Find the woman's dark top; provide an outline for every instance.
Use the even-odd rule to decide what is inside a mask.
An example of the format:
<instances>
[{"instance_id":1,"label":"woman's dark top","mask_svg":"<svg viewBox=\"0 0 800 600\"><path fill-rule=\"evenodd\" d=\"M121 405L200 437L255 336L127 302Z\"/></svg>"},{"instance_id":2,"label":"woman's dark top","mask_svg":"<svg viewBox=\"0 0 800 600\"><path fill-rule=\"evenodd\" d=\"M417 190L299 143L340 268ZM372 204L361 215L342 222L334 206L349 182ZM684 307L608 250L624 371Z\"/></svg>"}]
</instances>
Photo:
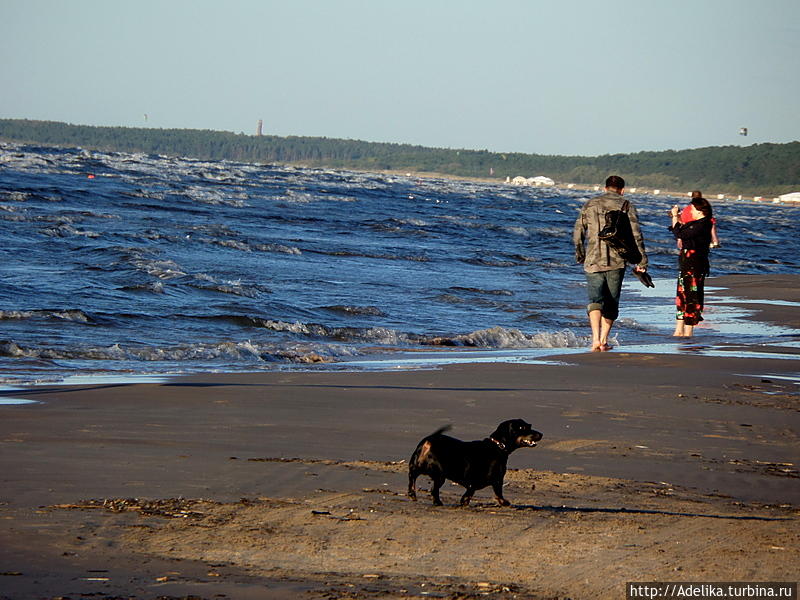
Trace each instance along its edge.
<instances>
[{"instance_id":1,"label":"woman's dark top","mask_svg":"<svg viewBox=\"0 0 800 600\"><path fill-rule=\"evenodd\" d=\"M669 227L677 239L681 240L681 250L679 260L679 265L682 272L691 272L697 275L708 275L710 267L709 262L709 251L711 240L712 223L710 218L705 217L683 224L679 223Z\"/></svg>"}]
</instances>

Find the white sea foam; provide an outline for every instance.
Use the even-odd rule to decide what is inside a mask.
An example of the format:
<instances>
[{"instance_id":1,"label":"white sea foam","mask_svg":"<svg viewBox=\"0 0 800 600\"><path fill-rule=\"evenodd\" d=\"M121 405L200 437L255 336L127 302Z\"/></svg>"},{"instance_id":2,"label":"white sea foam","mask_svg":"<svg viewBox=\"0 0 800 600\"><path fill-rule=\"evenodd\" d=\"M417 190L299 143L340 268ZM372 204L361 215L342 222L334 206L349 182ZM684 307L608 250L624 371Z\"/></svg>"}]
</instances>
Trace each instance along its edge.
<instances>
[{"instance_id":1,"label":"white sea foam","mask_svg":"<svg viewBox=\"0 0 800 600\"><path fill-rule=\"evenodd\" d=\"M49 318L82 323L87 323L91 320L83 311L77 310L10 310L8 311L0 310L0 320L18 320L42 318L47 319Z\"/></svg>"},{"instance_id":2,"label":"white sea foam","mask_svg":"<svg viewBox=\"0 0 800 600\"><path fill-rule=\"evenodd\" d=\"M509 227L504 227L504 230L512 234L517 235L524 237L530 237L530 233L527 228L518 226L513 226Z\"/></svg>"},{"instance_id":3,"label":"white sea foam","mask_svg":"<svg viewBox=\"0 0 800 600\"><path fill-rule=\"evenodd\" d=\"M186 273L178 264L171 260L160 260L140 258L131 258L130 263L137 269L160 279L170 279L187 275Z\"/></svg>"},{"instance_id":4,"label":"white sea foam","mask_svg":"<svg viewBox=\"0 0 800 600\"><path fill-rule=\"evenodd\" d=\"M39 232L50 237L57 237L80 236L91 238L99 238L101 234L93 231L83 230L79 230L68 224L62 224L56 227L52 227L42 228Z\"/></svg>"},{"instance_id":5,"label":"white sea foam","mask_svg":"<svg viewBox=\"0 0 800 600\"><path fill-rule=\"evenodd\" d=\"M354 347L337 344L290 344L260 343L249 340L242 341L227 341L216 343L183 345L167 347L139 346L122 345L118 343L102 347L81 347L65 349L23 347L12 341L0 341L0 356L15 358L28 358L58 360L109 362L120 362L141 361L150 363L155 362L209 362L221 360L228 360L250 362L327 362L340 357L356 356L360 353Z\"/></svg>"},{"instance_id":6,"label":"white sea foam","mask_svg":"<svg viewBox=\"0 0 800 600\"><path fill-rule=\"evenodd\" d=\"M586 345L585 338L577 335L570 330L566 330L555 332L544 332L532 334L527 334L518 329L499 327L494 327L477 331L465 335L455 336L452 340L461 345L487 348L510 349L535 348L569 348L582 347Z\"/></svg>"},{"instance_id":7,"label":"white sea foam","mask_svg":"<svg viewBox=\"0 0 800 600\"><path fill-rule=\"evenodd\" d=\"M296 255L301 255L302 251L298 248L293 246L289 246L282 244L271 243L269 244L258 244L252 247L253 249L264 252L272 252Z\"/></svg>"},{"instance_id":8,"label":"white sea foam","mask_svg":"<svg viewBox=\"0 0 800 600\"><path fill-rule=\"evenodd\" d=\"M210 189L197 186L190 186L184 192L189 198L196 202L213 206L225 206L239 208L247 206L247 197L245 194L233 195L229 193L224 193L215 189Z\"/></svg>"},{"instance_id":9,"label":"white sea foam","mask_svg":"<svg viewBox=\"0 0 800 600\"><path fill-rule=\"evenodd\" d=\"M126 290L137 291L143 291L152 293L157 294L161 294L165 293L165 289L164 285L162 281L155 281L151 282L140 284L125 286L122 288Z\"/></svg>"}]
</instances>

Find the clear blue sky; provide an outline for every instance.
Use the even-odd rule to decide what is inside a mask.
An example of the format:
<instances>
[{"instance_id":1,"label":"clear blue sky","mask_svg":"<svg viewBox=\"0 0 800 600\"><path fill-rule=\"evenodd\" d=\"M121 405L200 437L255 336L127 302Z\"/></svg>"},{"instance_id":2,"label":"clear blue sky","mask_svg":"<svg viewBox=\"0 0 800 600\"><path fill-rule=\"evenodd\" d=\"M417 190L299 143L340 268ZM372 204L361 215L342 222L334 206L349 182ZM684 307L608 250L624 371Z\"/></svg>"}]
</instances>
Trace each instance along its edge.
<instances>
[{"instance_id":1,"label":"clear blue sky","mask_svg":"<svg viewBox=\"0 0 800 600\"><path fill-rule=\"evenodd\" d=\"M57 120L79 124L210 129L254 133L258 119L263 119L265 134L321 136L515 152L581 155L800 140L800 0L135 0L0 0L0 117ZM737 134L740 127L750 128L746 138Z\"/></svg>"}]
</instances>

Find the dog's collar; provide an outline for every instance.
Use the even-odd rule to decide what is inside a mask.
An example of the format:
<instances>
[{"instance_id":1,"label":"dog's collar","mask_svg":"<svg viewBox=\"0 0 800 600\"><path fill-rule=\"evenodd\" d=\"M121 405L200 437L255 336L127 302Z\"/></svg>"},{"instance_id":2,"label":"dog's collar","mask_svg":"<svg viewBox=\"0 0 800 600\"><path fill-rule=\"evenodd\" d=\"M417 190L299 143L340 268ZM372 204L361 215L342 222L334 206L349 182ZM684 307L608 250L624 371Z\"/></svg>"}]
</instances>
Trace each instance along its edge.
<instances>
[{"instance_id":1,"label":"dog's collar","mask_svg":"<svg viewBox=\"0 0 800 600\"><path fill-rule=\"evenodd\" d=\"M496 444L500 449L504 451L506 450L506 445L501 442L497 440L492 437L487 438L492 442Z\"/></svg>"}]
</instances>

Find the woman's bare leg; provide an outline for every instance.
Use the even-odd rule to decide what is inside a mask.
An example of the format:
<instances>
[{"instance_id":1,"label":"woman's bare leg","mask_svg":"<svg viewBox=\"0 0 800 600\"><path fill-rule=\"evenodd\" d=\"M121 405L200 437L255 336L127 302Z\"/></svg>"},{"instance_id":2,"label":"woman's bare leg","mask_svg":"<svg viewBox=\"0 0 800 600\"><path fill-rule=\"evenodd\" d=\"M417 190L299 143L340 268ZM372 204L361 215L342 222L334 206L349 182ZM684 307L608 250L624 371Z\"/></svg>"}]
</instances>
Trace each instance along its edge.
<instances>
[{"instance_id":1,"label":"woman's bare leg","mask_svg":"<svg viewBox=\"0 0 800 600\"><path fill-rule=\"evenodd\" d=\"M685 337L685 327L683 319L676 319L675 330L673 336L676 337Z\"/></svg>"}]
</instances>

